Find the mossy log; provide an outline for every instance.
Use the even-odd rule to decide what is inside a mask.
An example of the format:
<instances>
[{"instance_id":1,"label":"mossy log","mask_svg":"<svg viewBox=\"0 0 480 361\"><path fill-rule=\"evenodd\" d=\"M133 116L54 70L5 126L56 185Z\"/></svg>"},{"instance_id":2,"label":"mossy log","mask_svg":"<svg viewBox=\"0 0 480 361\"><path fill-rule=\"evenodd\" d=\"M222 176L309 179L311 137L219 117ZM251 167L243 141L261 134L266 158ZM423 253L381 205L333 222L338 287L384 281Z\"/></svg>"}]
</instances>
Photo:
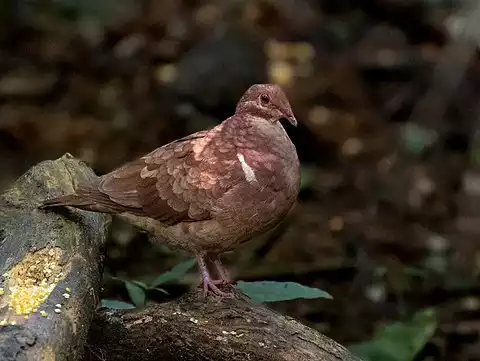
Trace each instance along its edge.
<instances>
[{"instance_id":1,"label":"mossy log","mask_svg":"<svg viewBox=\"0 0 480 361\"><path fill-rule=\"evenodd\" d=\"M98 313L90 332L84 361L132 361L136 360L149 361L225 361L308 361L360 361L353 355L345 348L329 338L289 317L276 313L264 305L252 303L248 298L236 292L235 297L219 299L212 297L205 299L199 290L195 290L174 301L160 304L151 304L142 310L103 310Z\"/></svg>"},{"instance_id":2,"label":"mossy log","mask_svg":"<svg viewBox=\"0 0 480 361\"><path fill-rule=\"evenodd\" d=\"M74 184L81 180L86 180L94 175L90 168L67 154L56 161L45 161L32 168L15 182L0 198L0 275L0 361L17 360L79 360L83 353L86 337L99 297L102 257L109 217L104 215L68 209L61 214L37 210L38 203L48 198L71 192Z\"/></svg>"}]
</instances>

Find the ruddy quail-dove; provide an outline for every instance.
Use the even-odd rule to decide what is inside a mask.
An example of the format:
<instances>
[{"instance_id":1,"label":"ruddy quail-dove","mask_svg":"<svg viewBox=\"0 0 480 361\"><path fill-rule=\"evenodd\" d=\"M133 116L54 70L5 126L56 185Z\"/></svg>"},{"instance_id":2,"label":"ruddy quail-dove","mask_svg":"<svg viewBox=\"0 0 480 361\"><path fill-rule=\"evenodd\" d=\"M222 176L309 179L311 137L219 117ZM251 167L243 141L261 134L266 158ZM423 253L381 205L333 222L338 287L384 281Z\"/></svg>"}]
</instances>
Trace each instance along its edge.
<instances>
[{"instance_id":1,"label":"ruddy quail-dove","mask_svg":"<svg viewBox=\"0 0 480 361\"><path fill-rule=\"evenodd\" d=\"M202 276L204 295L212 292L218 295L226 294L216 286L232 282L220 260L219 255L274 227L282 221L295 203L299 191L300 179L299 162L296 150L279 120L286 119L296 127L297 123L286 96L279 86L270 84L257 84L250 87L237 103L235 114L211 129L192 134L160 147L150 153L88 183L79 184L74 193L45 201L40 207L45 208L69 206L91 211L115 214L171 246L185 250L195 255ZM218 279L211 277L212 266L216 271Z\"/></svg>"}]
</instances>

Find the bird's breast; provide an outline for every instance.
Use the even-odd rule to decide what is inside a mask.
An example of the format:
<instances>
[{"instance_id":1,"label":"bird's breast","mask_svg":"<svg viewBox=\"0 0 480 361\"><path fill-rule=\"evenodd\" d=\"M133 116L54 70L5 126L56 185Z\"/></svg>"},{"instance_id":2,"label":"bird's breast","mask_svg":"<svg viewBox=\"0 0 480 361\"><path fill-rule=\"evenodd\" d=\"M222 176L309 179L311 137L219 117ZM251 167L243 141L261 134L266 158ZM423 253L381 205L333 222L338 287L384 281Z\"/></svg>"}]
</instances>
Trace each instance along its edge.
<instances>
[{"instance_id":1,"label":"bird's breast","mask_svg":"<svg viewBox=\"0 0 480 361\"><path fill-rule=\"evenodd\" d=\"M299 183L299 166L295 151L293 158L279 157L275 154L251 149L247 150L239 150L236 155L237 162L238 182L220 201L220 208L221 218L230 221L238 227L239 223L244 228L246 234L260 232L272 227L281 221L292 207L298 195Z\"/></svg>"}]
</instances>

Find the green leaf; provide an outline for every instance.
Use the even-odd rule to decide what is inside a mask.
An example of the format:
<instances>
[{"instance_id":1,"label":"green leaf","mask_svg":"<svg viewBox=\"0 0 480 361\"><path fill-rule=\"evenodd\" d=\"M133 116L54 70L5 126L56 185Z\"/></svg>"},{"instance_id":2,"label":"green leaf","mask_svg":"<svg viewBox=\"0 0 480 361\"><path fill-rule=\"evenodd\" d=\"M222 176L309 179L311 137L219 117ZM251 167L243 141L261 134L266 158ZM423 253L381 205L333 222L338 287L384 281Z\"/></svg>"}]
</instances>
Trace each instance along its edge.
<instances>
[{"instance_id":1,"label":"green leaf","mask_svg":"<svg viewBox=\"0 0 480 361\"><path fill-rule=\"evenodd\" d=\"M145 290L140 286L132 282L126 281L125 284L127 290L130 298L137 308L138 307L142 307L145 305L145 301L146 297Z\"/></svg>"},{"instance_id":2,"label":"green leaf","mask_svg":"<svg viewBox=\"0 0 480 361\"><path fill-rule=\"evenodd\" d=\"M437 312L433 309L426 309L416 313L410 321L406 322L395 322L378 329L372 340L366 342L353 345L349 347L352 352L369 361L413 361L433 335L437 327Z\"/></svg>"},{"instance_id":3,"label":"green leaf","mask_svg":"<svg viewBox=\"0 0 480 361\"><path fill-rule=\"evenodd\" d=\"M196 262L194 258L189 260L182 263L178 264L168 271L162 274L155 279L151 284L149 288L155 288L162 284L178 279L184 275L189 270L194 266Z\"/></svg>"},{"instance_id":4,"label":"green leaf","mask_svg":"<svg viewBox=\"0 0 480 361\"><path fill-rule=\"evenodd\" d=\"M148 285L143 282L135 280L131 280L133 281L129 281L131 282L145 290L148 289Z\"/></svg>"},{"instance_id":5,"label":"green leaf","mask_svg":"<svg viewBox=\"0 0 480 361\"><path fill-rule=\"evenodd\" d=\"M127 282L133 283L142 288L146 290L147 288L148 290L148 285L143 282L136 280L126 280L126 279L114 276L106 276L113 280L115 280L124 283L129 283Z\"/></svg>"},{"instance_id":6,"label":"green leaf","mask_svg":"<svg viewBox=\"0 0 480 361\"><path fill-rule=\"evenodd\" d=\"M169 292L162 288L156 287L157 288L153 288L150 290L155 290L165 294L168 295L170 295Z\"/></svg>"},{"instance_id":7,"label":"green leaf","mask_svg":"<svg viewBox=\"0 0 480 361\"><path fill-rule=\"evenodd\" d=\"M241 291L255 302L270 302L290 300L301 298L311 299L314 298L323 298L332 299L332 296L326 292L322 290L305 286L294 282L280 282L270 281L248 282L238 281L235 287Z\"/></svg>"},{"instance_id":8,"label":"green leaf","mask_svg":"<svg viewBox=\"0 0 480 361\"><path fill-rule=\"evenodd\" d=\"M132 309L136 307L133 304L122 301L111 299L102 299L101 302L101 307L105 308L116 309Z\"/></svg>"}]
</instances>

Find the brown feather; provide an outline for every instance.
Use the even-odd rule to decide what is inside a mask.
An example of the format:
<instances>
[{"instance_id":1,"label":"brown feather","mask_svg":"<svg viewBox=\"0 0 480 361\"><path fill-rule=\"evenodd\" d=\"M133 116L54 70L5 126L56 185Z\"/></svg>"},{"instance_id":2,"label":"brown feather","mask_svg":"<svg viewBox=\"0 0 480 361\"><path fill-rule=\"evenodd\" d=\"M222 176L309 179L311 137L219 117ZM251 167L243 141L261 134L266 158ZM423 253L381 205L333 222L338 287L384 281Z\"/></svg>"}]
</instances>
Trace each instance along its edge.
<instances>
[{"instance_id":1,"label":"brown feather","mask_svg":"<svg viewBox=\"0 0 480 361\"><path fill-rule=\"evenodd\" d=\"M216 159L215 150L209 149L207 135L211 137L208 131L202 131L175 141L159 148L146 155L119 168L103 176L91 183L80 184L74 194L46 201L42 204L43 208L59 206L72 206L88 210L109 213L122 213L127 212L139 216L149 217L168 225L172 225L182 222L192 222L212 219L212 206L214 199L222 196L232 185L232 173L237 173L236 179L241 178L241 170L238 165L230 164L220 164ZM235 157L235 149L226 147L227 151L223 148L222 157L228 151L230 157ZM196 154L193 149L200 142L204 142L204 148ZM211 169L213 163L217 162L217 166Z\"/></svg>"}]
</instances>

